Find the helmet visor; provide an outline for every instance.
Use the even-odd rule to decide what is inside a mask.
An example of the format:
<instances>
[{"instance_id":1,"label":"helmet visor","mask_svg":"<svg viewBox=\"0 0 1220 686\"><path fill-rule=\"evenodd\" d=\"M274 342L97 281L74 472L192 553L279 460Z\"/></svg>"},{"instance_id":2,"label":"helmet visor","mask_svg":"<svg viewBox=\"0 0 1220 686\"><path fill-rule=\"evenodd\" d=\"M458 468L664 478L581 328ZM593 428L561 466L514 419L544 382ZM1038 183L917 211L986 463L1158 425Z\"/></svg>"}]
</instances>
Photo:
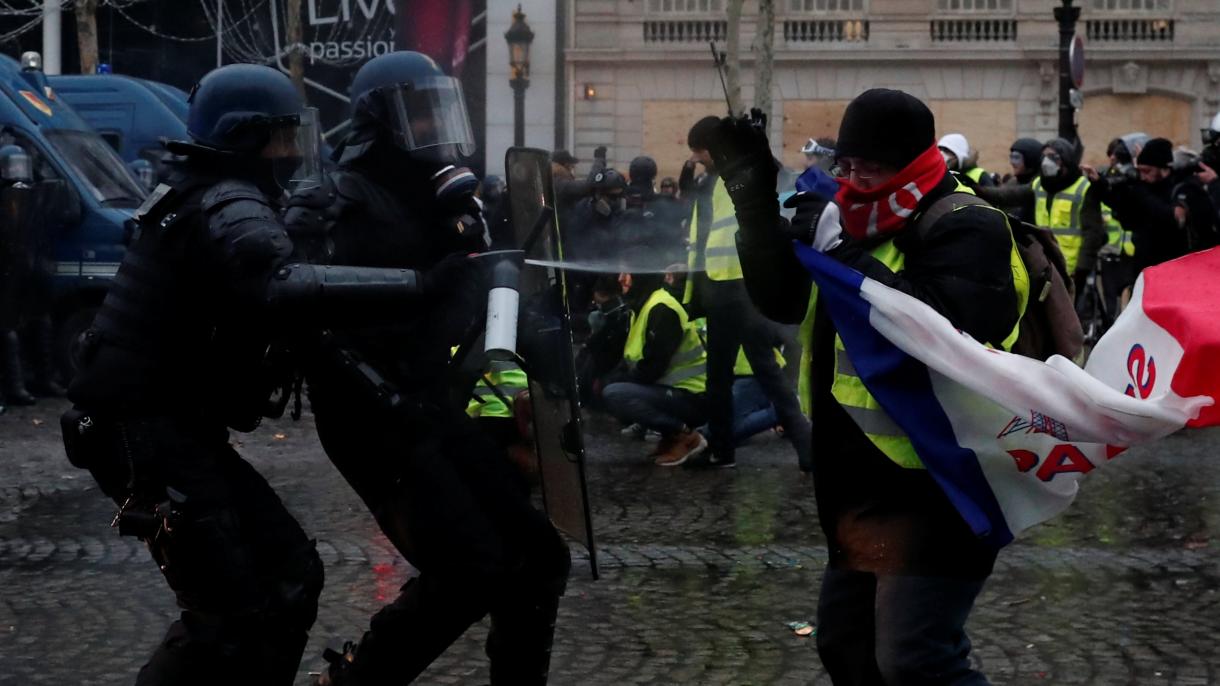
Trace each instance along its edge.
<instances>
[{"instance_id":1,"label":"helmet visor","mask_svg":"<svg viewBox=\"0 0 1220 686\"><path fill-rule=\"evenodd\" d=\"M453 78L437 76L412 83L393 86L384 90L392 128L399 138L399 144L409 152L427 149L448 147L463 156L472 155L476 149L460 82Z\"/></svg>"},{"instance_id":2,"label":"helmet visor","mask_svg":"<svg viewBox=\"0 0 1220 686\"><path fill-rule=\"evenodd\" d=\"M307 107L301 111L300 124L296 130L296 145L302 160L290 180L290 190L295 191L321 186L323 175L321 133L321 124L317 108Z\"/></svg>"},{"instance_id":3,"label":"helmet visor","mask_svg":"<svg viewBox=\"0 0 1220 686\"><path fill-rule=\"evenodd\" d=\"M277 182L288 191L295 191L320 186L322 179L321 149L318 113L315 108L304 108L299 116L295 115L273 128L264 155L272 160Z\"/></svg>"}]
</instances>

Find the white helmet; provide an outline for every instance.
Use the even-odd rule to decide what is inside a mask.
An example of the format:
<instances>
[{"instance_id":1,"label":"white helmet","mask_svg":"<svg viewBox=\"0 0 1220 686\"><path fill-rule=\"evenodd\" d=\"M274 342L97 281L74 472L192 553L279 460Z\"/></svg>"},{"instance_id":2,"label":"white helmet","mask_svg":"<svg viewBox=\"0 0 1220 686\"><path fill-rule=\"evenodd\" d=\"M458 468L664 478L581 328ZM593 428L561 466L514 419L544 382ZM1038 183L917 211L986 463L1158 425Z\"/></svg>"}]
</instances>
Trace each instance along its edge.
<instances>
[{"instance_id":1,"label":"white helmet","mask_svg":"<svg viewBox=\"0 0 1220 686\"><path fill-rule=\"evenodd\" d=\"M970 155L970 146L965 136L959 133L952 133L944 136L938 141L938 147L947 150L955 156L960 164L964 163Z\"/></svg>"}]
</instances>

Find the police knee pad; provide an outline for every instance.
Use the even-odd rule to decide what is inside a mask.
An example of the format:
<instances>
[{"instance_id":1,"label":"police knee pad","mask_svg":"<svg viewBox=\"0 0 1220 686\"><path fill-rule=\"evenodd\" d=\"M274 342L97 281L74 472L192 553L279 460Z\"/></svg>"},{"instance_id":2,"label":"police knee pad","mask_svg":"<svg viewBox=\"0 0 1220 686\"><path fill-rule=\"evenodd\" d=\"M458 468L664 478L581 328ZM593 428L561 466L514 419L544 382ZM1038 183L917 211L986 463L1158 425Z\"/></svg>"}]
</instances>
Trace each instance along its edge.
<instances>
[{"instance_id":1,"label":"police knee pad","mask_svg":"<svg viewBox=\"0 0 1220 686\"><path fill-rule=\"evenodd\" d=\"M280 621L308 630L316 620L319 598L324 585L324 570L322 562L316 551L315 542L311 540L286 564L273 586L272 611Z\"/></svg>"}]
</instances>

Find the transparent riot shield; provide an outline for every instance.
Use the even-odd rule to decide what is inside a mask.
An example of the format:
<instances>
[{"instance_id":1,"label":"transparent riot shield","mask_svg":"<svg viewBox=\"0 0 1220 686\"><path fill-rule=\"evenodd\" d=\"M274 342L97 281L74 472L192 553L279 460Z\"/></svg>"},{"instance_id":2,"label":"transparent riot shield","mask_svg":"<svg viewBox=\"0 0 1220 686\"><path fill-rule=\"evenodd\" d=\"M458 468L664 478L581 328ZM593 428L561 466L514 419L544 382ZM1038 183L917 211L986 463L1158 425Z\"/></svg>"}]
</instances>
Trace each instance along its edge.
<instances>
[{"instance_id":1,"label":"transparent riot shield","mask_svg":"<svg viewBox=\"0 0 1220 686\"><path fill-rule=\"evenodd\" d=\"M535 445L539 462L541 489L547 514L560 530L587 548L594 579L598 576L596 552L588 496L576 370L563 269L527 265L521 274L517 348L529 379ZM506 155L509 200L516 246L526 252L526 260L561 261L563 243L556 215L549 154L539 149L511 148Z\"/></svg>"}]
</instances>

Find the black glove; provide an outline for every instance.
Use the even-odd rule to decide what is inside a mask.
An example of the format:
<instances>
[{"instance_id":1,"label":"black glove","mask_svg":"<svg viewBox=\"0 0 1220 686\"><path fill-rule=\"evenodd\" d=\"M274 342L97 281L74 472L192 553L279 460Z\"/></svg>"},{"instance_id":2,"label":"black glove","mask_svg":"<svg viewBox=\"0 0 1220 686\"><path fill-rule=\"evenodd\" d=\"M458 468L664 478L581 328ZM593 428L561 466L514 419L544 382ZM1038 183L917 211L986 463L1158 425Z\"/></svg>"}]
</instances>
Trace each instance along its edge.
<instances>
[{"instance_id":1,"label":"black glove","mask_svg":"<svg viewBox=\"0 0 1220 686\"><path fill-rule=\"evenodd\" d=\"M724 118L712 138L709 150L717 171L724 180L737 212L766 210L778 214L778 204L776 189L779 166L771 153L766 133L766 118L759 110L753 109L750 118Z\"/></svg>"},{"instance_id":2,"label":"black glove","mask_svg":"<svg viewBox=\"0 0 1220 686\"><path fill-rule=\"evenodd\" d=\"M784 202L783 207L796 209L795 214L788 223L788 230L784 232L792 239L812 246L819 221L830 201L818 193L808 192L803 192L792 195Z\"/></svg>"},{"instance_id":3,"label":"black glove","mask_svg":"<svg viewBox=\"0 0 1220 686\"><path fill-rule=\"evenodd\" d=\"M598 146L594 151L593 155L595 159L605 160L607 156L607 146Z\"/></svg>"},{"instance_id":4,"label":"black glove","mask_svg":"<svg viewBox=\"0 0 1220 686\"><path fill-rule=\"evenodd\" d=\"M683 165L679 176L678 185L679 196L683 197L687 196L694 186L695 172L695 162L688 159Z\"/></svg>"},{"instance_id":5,"label":"black glove","mask_svg":"<svg viewBox=\"0 0 1220 686\"><path fill-rule=\"evenodd\" d=\"M454 253L445 257L431 268L422 272L420 276L421 290L423 294L441 296L448 294L471 283L480 279L480 270L477 261L462 253Z\"/></svg>"}]
</instances>

